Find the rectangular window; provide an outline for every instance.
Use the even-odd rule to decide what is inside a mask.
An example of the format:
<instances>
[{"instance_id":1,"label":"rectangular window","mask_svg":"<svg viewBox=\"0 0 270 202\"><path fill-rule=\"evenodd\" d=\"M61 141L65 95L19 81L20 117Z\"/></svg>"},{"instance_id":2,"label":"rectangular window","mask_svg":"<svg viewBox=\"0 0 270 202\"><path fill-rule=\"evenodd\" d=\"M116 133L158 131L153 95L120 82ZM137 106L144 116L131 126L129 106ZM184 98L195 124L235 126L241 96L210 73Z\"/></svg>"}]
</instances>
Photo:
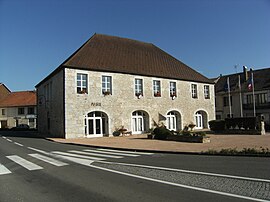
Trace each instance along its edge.
<instances>
[{"instance_id":1,"label":"rectangular window","mask_svg":"<svg viewBox=\"0 0 270 202\"><path fill-rule=\"evenodd\" d=\"M88 83L87 74L83 74L79 73L77 75L77 93L80 94L87 94L88 92L88 88L87 90Z\"/></svg>"},{"instance_id":2,"label":"rectangular window","mask_svg":"<svg viewBox=\"0 0 270 202\"><path fill-rule=\"evenodd\" d=\"M198 98L197 89L197 85L195 84L191 84L192 96L192 98Z\"/></svg>"},{"instance_id":3,"label":"rectangular window","mask_svg":"<svg viewBox=\"0 0 270 202\"><path fill-rule=\"evenodd\" d=\"M256 100L258 104L262 104L267 103L267 93L260 93L262 94L257 94L257 100Z\"/></svg>"},{"instance_id":4,"label":"rectangular window","mask_svg":"<svg viewBox=\"0 0 270 202\"><path fill-rule=\"evenodd\" d=\"M24 115L25 114L24 109L25 108L18 108L18 115Z\"/></svg>"},{"instance_id":5,"label":"rectangular window","mask_svg":"<svg viewBox=\"0 0 270 202\"><path fill-rule=\"evenodd\" d=\"M160 81L156 80L153 80L153 89L154 97L161 97L161 90Z\"/></svg>"},{"instance_id":6,"label":"rectangular window","mask_svg":"<svg viewBox=\"0 0 270 202\"><path fill-rule=\"evenodd\" d=\"M102 76L102 94L105 95L111 95L112 93L112 77L110 76Z\"/></svg>"},{"instance_id":7,"label":"rectangular window","mask_svg":"<svg viewBox=\"0 0 270 202\"><path fill-rule=\"evenodd\" d=\"M4 109L1 110L2 114L2 115L6 115L6 110Z\"/></svg>"},{"instance_id":8,"label":"rectangular window","mask_svg":"<svg viewBox=\"0 0 270 202\"><path fill-rule=\"evenodd\" d=\"M135 79L135 96L143 96L143 80L141 79Z\"/></svg>"},{"instance_id":9,"label":"rectangular window","mask_svg":"<svg viewBox=\"0 0 270 202\"><path fill-rule=\"evenodd\" d=\"M175 97L177 96L176 92L177 94L176 89L176 82L170 82L170 97Z\"/></svg>"},{"instance_id":10,"label":"rectangular window","mask_svg":"<svg viewBox=\"0 0 270 202\"><path fill-rule=\"evenodd\" d=\"M246 98L247 104L252 104L253 102L253 95L251 94L249 95L247 95Z\"/></svg>"},{"instance_id":11,"label":"rectangular window","mask_svg":"<svg viewBox=\"0 0 270 202\"><path fill-rule=\"evenodd\" d=\"M28 114L35 114L34 111L34 107L28 107Z\"/></svg>"},{"instance_id":12,"label":"rectangular window","mask_svg":"<svg viewBox=\"0 0 270 202\"><path fill-rule=\"evenodd\" d=\"M226 107L224 106L229 106L229 97L227 96L225 97L223 97L223 106ZM230 96L230 97L231 107L232 105L232 96Z\"/></svg>"},{"instance_id":13,"label":"rectangular window","mask_svg":"<svg viewBox=\"0 0 270 202\"><path fill-rule=\"evenodd\" d=\"M210 85L204 85L204 98L206 99L210 99L210 90L208 89L210 89L209 86Z\"/></svg>"},{"instance_id":14,"label":"rectangular window","mask_svg":"<svg viewBox=\"0 0 270 202\"><path fill-rule=\"evenodd\" d=\"M258 94L255 94L255 104L257 105L264 104L268 102L267 95L267 93L262 93ZM246 98L247 104L253 104L253 95L251 94L247 95L246 94Z\"/></svg>"}]
</instances>

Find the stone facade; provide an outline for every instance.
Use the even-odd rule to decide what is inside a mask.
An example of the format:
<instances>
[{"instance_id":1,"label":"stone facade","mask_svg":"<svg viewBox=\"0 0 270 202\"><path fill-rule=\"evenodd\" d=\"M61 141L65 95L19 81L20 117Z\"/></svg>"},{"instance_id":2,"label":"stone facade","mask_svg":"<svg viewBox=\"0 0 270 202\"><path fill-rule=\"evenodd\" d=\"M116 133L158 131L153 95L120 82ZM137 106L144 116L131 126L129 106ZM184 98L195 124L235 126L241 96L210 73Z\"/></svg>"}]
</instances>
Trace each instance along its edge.
<instances>
[{"instance_id":1,"label":"stone facade","mask_svg":"<svg viewBox=\"0 0 270 202\"><path fill-rule=\"evenodd\" d=\"M65 68L64 73L65 77L63 87L63 72L61 71L49 79L38 88L38 98L41 98L44 93L44 85L52 84L51 100L47 104L47 110L44 104L39 104L39 113L44 115L39 117L39 131L48 132L53 136L65 137L66 138L85 137L86 133L86 123L85 119L90 112L102 112L107 115L103 133L110 136L116 128L124 127L129 131L133 130L132 113L136 111L141 111L146 114L144 128L145 131L153 126L153 119L157 122L165 119L168 112L173 111L178 113L177 127L179 130L189 123L195 123L195 113L201 111L205 114L204 121L204 128L208 128L208 121L215 118L214 103L214 85L201 83L152 77L138 76L126 74L90 71L67 68ZM77 94L77 73L88 75L88 94ZM102 92L102 77L103 75L112 77L112 95L103 96ZM134 82L136 77L143 80L143 95L139 100L135 93ZM161 97L154 97L153 92L153 80L159 80L161 83ZM169 84L170 80L176 82L177 86L177 96L174 100L170 97ZM191 98L191 84L197 84L198 88L198 99ZM210 86L210 99L204 99L204 85ZM50 130L48 130L48 123L50 120Z\"/></svg>"},{"instance_id":2,"label":"stone facade","mask_svg":"<svg viewBox=\"0 0 270 202\"><path fill-rule=\"evenodd\" d=\"M65 137L64 120L64 79L63 75L65 74L63 69L56 74L48 79L37 88L37 97L38 101L37 105L38 109L38 130L40 134L47 135L55 137Z\"/></svg>"}]
</instances>

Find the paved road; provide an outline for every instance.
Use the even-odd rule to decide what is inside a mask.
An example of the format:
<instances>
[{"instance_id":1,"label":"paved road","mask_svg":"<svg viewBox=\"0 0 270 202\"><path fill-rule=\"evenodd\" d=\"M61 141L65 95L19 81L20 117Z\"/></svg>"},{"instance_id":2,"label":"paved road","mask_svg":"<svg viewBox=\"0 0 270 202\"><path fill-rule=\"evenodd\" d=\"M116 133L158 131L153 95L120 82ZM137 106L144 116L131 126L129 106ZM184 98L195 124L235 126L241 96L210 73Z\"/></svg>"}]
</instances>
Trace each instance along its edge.
<instances>
[{"instance_id":1,"label":"paved road","mask_svg":"<svg viewBox=\"0 0 270 202\"><path fill-rule=\"evenodd\" d=\"M155 153L125 152L72 145L68 145L51 142L41 138L37 138L35 133L31 136L23 132L4 133L0 131L0 202L25 201L29 202L34 201L147 201L270 201L270 158L264 158L208 156Z\"/></svg>"}]
</instances>

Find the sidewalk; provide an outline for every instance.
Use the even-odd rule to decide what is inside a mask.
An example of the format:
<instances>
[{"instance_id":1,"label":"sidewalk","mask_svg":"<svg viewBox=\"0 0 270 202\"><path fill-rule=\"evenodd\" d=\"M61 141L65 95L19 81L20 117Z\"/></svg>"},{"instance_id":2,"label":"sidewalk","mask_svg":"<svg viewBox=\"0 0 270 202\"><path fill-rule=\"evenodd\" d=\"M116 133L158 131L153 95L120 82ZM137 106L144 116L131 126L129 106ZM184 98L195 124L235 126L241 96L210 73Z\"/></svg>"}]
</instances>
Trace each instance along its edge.
<instances>
[{"instance_id":1,"label":"sidewalk","mask_svg":"<svg viewBox=\"0 0 270 202\"><path fill-rule=\"evenodd\" d=\"M160 140L148 139L145 134L141 135L135 135L122 137L113 137L91 138L63 139L61 138L46 138L56 142L83 145L99 147L124 149L133 150L155 151L170 152L179 152L196 153L205 152L209 150L214 150L218 151L222 149L235 148L238 150L242 150L244 148L254 148L258 149L263 148L270 148L270 135L269 133L266 135L209 135L211 142L209 143L190 143L170 141L164 141Z\"/></svg>"}]
</instances>

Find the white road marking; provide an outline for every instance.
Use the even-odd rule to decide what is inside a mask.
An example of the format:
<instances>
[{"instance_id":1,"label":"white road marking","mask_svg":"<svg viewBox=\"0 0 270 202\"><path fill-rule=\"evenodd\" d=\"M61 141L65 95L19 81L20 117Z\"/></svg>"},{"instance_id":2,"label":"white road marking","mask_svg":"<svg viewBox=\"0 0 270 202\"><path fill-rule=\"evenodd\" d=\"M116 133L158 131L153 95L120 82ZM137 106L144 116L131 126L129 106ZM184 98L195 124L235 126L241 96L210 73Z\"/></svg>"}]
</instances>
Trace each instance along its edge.
<instances>
[{"instance_id":1,"label":"white road marking","mask_svg":"<svg viewBox=\"0 0 270 202\"><path fill-rule=\"evenodd\" d=\"M16 155L10 155L12 156L7 156L7 158L8 158L16 163L29 170L36 170L43 169L43 168L31 162L20 157Z\"/></svg>"},{"instance_id":2,"label":"white road marking","mask_svg":"<svg viewBox=\"0 0 270 202\"><path fill-rule=\"evenodd\" d=\"M30 156L40 160L56 166L63 166L68 165L68 164L57 160L43 155L37 154L27 154Z\"/></svg>"},{"instance_id":3,"label":"white road marking","mask_svg":"<svg viewBox=\"0 0 270 202\"><path fill-rule=\"evenodd\" d=\"M152 155L155 153L143 152L136 152L128 151L120 150L106 149L98 149L96 150L102 151L106 151L120 153L135 154L148 155Z\"/></svg>"},{"instance_id":4,"label":"white road marking","mask_svg":"<svg viewBox=\"0 0 270 202\"><path fill-rule=\"evenodd\" d=\"M75 153L88 155L97 156L103 157L114 158L124 158L121 156L116 156L105 154L103 154L93 153L89 151L87 152L80 151L70 150L72 151L67 151L70 152Z\"/></svg>"},{"instance_id":5,"label":"white road marking","mask_svg":"<svg viewBox=\"0 0 270 202\"><path fill-rule=\"evenodd\" d=\"M141 155L130 154L120 153L122 154L115 152L101 151L93 150L85 149L84 151L90 152L101 153L108 154L119 155L123 156L136 157L140 156Z\"/></svg>"},{"instance_id":6,"label":"white road marking","mask_svg":"<svg viewBox=\"0 0 270 202\"><path fill-rule=\"evenodd\" d=\"M89 159L95 161L100 161L105 160L105 159L94 157L85 156L81 155L75 154L64 152L55 151L51 153L59 155L63 157L63 156L65 157L69 156L67 157L74 157L84 159Z\"/></svg>"},{"instance_id":7,"label":"white road marking","mask_svg":"<svg viewBox=\"0 0 270 202\"><path fill-rule=\"evenodd\" d=\"M0 164L0 175L2 175L11 173L11 171L4 166L5 165Z\"/></svg>"},{"instance_id":8,"label":"white road marking","mask_svg":"<svg viewBox=\"0 0 270 202\"><path fill-rule=\"evenodd\" d=\"M42 150L30 147L27 147L28 149L41 153L48 155L50 155L50 153Z\"/></svg>"},{"instance_id":9,"label":"white road marking","mask_svg":"<svg viewBox=\"0 0 270 202\"><path fill-rule=\"evenodd\" d=\"M23 145L19 143L15 142L13 143L19 146L23 147Z\"/></svg>"},{"instance_id":10,"label":"white road marking","mask_svg":"<svg viewBox=\"0 0 270 202\"><path fill-rule=\"evenodd\" d=\"M2 138L7 139L5 136L2 136Z\"/></svg>"},{"instance_id":11,"label":"white road marking","mask_svg":"<svg viewBox=\"0 0 270 202\"><path fill-rule=\"evenodd\" d=\"M6 139L7 141L12 142L13 142L13 141L7 138Z\"/></svg>"},{"instance_id":12,"label":"white road marking","mask_svg":"<svg viewBox=\"0 0 270 202\"><path fill-rule=\"evenodd\" d=\"M78 158L74 157L68 156L59 155L60 158L70 161L75 162L75 163L83 165L88 166L95 161L91 160L90 160Z\"/></svg>"}]
</instances>

